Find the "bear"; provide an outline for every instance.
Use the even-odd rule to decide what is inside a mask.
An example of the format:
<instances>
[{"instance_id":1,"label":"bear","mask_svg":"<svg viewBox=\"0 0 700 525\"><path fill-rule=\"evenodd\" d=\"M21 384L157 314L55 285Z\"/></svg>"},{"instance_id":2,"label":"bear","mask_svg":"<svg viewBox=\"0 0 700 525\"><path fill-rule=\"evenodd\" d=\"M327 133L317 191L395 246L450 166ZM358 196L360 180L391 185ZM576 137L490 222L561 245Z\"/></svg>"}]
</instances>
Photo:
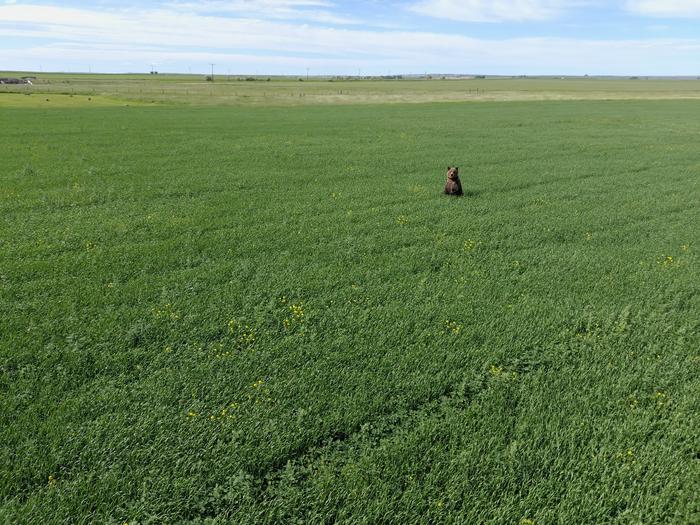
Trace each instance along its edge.
<instances>
[{"instance_id":1,"label":"bear","mask_svg":"<svg viewBox=\"0 0 700 525\"><path fill-rule=\"evenodd\" d=\"M462 196L463 192L461 182L459 178L459 167L448 167L447 176L447 181L444 190L445 195Z\"/></svg>"}]
</instances>

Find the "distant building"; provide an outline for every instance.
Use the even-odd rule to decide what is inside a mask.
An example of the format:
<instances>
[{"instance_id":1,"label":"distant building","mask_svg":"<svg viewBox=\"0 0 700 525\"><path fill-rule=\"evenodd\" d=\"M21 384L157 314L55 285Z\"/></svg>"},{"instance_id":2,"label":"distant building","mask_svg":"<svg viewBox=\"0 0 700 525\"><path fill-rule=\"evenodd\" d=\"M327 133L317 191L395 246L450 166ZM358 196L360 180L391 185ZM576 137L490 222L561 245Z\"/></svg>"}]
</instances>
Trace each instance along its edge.
<instances>
[{"instance_id":1,"label":"distant building","mask_svg":"<svg viewBox=\"0 0 700 525\"><path fill-rule=\"evenodd\" d=\"M0 84L26 84L31 85L33 84L32 80L35 80L35 77L25 77L21 79L15 78L0 78Z\"/></svg>"}]
</instances>

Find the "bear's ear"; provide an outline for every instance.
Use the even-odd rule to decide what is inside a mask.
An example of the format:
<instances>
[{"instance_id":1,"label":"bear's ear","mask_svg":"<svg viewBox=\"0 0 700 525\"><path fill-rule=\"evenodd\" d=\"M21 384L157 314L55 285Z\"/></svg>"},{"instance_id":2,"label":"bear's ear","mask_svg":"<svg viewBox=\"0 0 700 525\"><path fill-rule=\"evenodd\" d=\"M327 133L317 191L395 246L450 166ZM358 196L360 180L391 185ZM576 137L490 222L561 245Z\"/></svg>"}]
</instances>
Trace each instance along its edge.
<instances>
[{"instance_id":1,"label":"bear's ear","mask_svg":"<svg viewBox=\"0 0 700 525\"><path fill-rule=\"evenodd\" d=\"M447 169L448 171L453 168L450 166L448 166Z\"/></svg>"}]
</instances>

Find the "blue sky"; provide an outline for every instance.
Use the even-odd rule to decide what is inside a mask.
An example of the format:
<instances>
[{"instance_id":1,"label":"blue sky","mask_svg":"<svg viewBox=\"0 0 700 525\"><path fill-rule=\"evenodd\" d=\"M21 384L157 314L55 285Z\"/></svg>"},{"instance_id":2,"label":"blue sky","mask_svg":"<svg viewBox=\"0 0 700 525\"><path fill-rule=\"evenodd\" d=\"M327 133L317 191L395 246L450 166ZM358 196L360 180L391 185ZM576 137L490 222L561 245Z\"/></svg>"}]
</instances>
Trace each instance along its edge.
<instances>
[{"instance_id":1,"label":"blue sky","mask_svg":"<svg viewBox=\"0 0 700 525\"><path fill-rule=\"evenodd\" d=\"M153 63L158 71L204 73L212 62L221 74L307 74L335 74L440 73L610 75L700 75L700 0L354 0L91 0L0 0L0 70L147 72Z\"/></svg>"}]
</instances>

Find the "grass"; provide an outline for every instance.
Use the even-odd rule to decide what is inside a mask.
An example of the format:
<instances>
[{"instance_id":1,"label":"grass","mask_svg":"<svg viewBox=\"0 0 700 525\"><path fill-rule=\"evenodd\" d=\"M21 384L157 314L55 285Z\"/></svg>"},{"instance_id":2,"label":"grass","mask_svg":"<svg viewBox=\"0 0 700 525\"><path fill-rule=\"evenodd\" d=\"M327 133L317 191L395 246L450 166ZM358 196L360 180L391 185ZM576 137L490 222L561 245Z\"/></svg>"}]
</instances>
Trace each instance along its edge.
<instances>
[{"instance_id":1,"label":"grass","mask_svg":"<svg viewBox=\"0 0 700 525\"><path fill-rule=\"evenodd\" d=\"M362 80L296 79L272 77L243 77L224 75L218 76L216 82L206 82L203 76L189 75L153 75L40 74L33 86L0 85L0 107L26 106L33 103L38 107L51 107L82 102L87 105L96 105L101 101L125 104L153 104L209 106L277 106L359 104L415 103L470 101L598 100L700 99L700 79L562 78L496 78L448 79ZM17 94L36 95L21 99ZM22 76L16 73L3 73L8 76ZM87 97L93 97L92 103L88 104Z\"/></svg>"},{"instance_id":2,"label":"grass","mask_svg":"<svg viewBox=\"0 0 700 525\"><path fill-rule=\"evenodd\" d=\"M2 158L0 264L0 521L11 523L538 523L697 523L700 519L700 373L700 232L698 139L700 104L686 101L591 101L277 107L143 107L5 108L0 140ZM466 198L452 199L440 195L446 165L460 165Z\"/></svg>"}]
</instances>

